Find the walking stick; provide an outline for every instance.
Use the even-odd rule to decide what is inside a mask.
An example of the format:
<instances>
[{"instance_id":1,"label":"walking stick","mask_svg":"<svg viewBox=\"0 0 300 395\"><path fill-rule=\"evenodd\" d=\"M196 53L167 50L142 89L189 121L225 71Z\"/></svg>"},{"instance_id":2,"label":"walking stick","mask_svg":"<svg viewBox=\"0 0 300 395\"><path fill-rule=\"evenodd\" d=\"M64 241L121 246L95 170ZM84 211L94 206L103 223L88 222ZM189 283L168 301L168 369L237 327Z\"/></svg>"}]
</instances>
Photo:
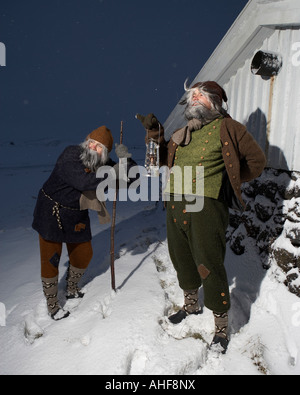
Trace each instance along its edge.
<instances>
[{"instance_id":1,"label":"walking stick","mask_svg":"<svg viewBox=\"0 0 300 395\"><path fill-rule=\"evenodd\" d=\"M114 233L115 229L116 213L116 208L118 192L118 183L117 181L116 186L115 195L113 205L112 221L111 228L111 239L110 237L111 245L110 249L111 265L111 284L112 288L114 291L116 290L115 285L115 272L114 259L115 261L114 254ZM122 144L123 136L123 121L121 121L120 138L120 144Z\"/></svg>"}]
</instances>

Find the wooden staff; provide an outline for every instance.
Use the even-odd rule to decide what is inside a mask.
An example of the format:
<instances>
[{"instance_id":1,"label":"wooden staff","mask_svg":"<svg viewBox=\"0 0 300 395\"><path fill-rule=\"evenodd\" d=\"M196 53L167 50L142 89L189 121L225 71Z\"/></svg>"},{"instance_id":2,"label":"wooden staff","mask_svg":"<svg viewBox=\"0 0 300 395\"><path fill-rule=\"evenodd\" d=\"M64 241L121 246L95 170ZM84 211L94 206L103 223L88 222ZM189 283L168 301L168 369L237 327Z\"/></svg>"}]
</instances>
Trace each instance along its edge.
<instances>
[{"instance_id":1,"label":"wooden staff","mask_svg":"<svg viewBox=\"0 0 300 395\"><path fill-rule=\"evenodd\" d=\"M116 187L114 200L113 205L112 221L111 226L111 239L110 237L111 245L110 249L111 263L111 284L112 288L114 291L116 290L115 285L115 271L114 260L115 262L114 253L114 236L116 217L116 209L118 193L118 182L116 182ZM123 121L121 121L120 138L120 144L122 144L123 138Z\"/></svg>"}]
</instances>

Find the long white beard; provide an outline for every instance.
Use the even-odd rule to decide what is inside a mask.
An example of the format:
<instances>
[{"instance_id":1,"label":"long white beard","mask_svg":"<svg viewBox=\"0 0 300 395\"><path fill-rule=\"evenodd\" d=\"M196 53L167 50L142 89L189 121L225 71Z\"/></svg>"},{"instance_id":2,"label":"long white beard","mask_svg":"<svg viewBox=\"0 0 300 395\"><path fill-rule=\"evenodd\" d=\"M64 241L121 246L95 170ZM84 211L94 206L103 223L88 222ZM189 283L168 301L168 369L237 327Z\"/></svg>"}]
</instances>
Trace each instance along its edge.
<instances>
[{"instance_id":1,"label":"long white beard","mask_svg":"<svg viewBox=\"0 0 300 395\"><path fill-rule=\"evenodd\" d=\"M184 114L187 120L195 119L199 119L204 123L202 124L208 123L217 118L220 114L219 112L213 109L209 109L205 106L199 102L197 106L194 106L188 103L185 109Z\"/></svg>"},{"instance_id":2,"label":"long white beard","mask_svg":"<svg viewBox=\"0 0 300 395\"><path fill-rule=\"evenodd\" d=\"M93 172L97 172L98 168L108 162L108 152L106 147L104 146L102 147L102 151L100 155L96 152L97 151L92 150L88 147L89 141L84 141L84 142L80 144L80 145L83 150L80 156L80 158L85 167L89 169Z\"/></svg>"},{"instance_id":3,"label":"long white beard","mask_svg":"<svg viewBox=\"0 0 300 395\"><path fill-rule=\"evenodd\" d=\"M187 88L186 81L185 83L186 99L179 104L186 104L184 112L185 117L189 121L192 119L196 119L201 121L203 125L208 124L219 116L222 115L227 114L225 110L223 110L221 106L220 107L214 99L213 101L213 96L206 92L202 89L198 88L195 89L191 88L192 89ZM203 94L208 100L211 104L211 108L206 107L202 102L198 101L195 103L193 100L193 96L195 92L199 92Z\"/></svg>"}]
</instances>

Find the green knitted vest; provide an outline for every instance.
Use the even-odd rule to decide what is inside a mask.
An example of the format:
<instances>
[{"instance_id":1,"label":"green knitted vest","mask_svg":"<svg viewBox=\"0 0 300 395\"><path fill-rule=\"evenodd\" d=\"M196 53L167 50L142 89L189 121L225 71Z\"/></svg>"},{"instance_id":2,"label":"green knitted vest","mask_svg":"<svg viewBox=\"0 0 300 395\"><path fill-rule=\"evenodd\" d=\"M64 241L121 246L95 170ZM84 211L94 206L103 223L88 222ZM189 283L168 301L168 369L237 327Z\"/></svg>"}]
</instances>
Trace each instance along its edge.
<instances>
[{"instance_id":1,"label":"green knitted vest","mask_svg":"<svg viewBox=\"0 0 300 395\"><path fill-rule=\"evenodd\" d=\"M199 130L192 132L191 142L186 146L178 146L176 152L173 166L175 170L170 176L167 189L171 194L196 194L196 183L202 179L202 186L204 181L204 191L201 187L201 192L197 194L216 199L218 198L222 182L222 174L225 166L222 154L222 148L220 138L221 117L210 123ZM184 182L184 166L190 166L192 171L191 180ZM176 167L181 168L182 179L176 175ZM204 172L204 180L203 179Z\"/></svg>"}]
</instances>

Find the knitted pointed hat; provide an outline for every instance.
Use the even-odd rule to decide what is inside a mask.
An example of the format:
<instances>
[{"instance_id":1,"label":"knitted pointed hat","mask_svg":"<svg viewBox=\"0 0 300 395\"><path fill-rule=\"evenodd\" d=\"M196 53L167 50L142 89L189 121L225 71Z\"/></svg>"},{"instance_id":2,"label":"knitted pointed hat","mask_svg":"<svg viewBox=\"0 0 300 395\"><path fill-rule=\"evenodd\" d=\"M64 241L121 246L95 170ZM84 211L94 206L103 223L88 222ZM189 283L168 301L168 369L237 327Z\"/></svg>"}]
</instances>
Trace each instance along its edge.
<instances>
[{"instance_id":1,"label":"knitted pointed hat","mask_svg":"<svg viewBox=\"0 0 300 395\"><path fill-rule=\"evenodd\" d=\"M110 130L105 126L101 126L93 131L87 136L86 140L91 139L92 139L102 144L106 147L107 147L109 153L112 149L113 145L113 138Z\"/></svg>"}]
</instances>

